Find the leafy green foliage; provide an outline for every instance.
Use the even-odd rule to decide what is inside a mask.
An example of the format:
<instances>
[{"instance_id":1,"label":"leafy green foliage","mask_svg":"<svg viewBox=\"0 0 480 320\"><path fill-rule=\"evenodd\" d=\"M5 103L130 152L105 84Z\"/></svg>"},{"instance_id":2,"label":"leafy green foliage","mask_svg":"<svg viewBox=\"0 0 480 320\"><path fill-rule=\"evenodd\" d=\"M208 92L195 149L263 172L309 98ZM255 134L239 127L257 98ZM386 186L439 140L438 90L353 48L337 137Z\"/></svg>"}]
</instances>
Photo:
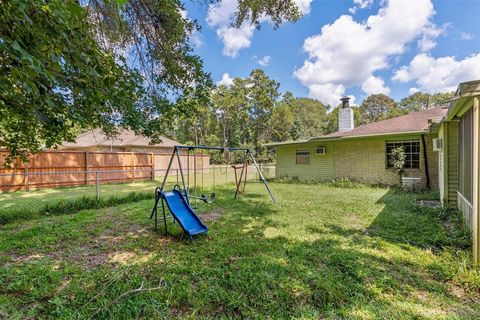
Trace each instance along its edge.
<instances>
[{"instance_id":1,"label":"leafy green foliage","mask_svg":"<svg viewBox=\"0 0 480 320\"><path fill-rule=\"evenodd\" d=\"M259 29L262 17L269 16L275 28L278 28L282 22L286 20L291 21L296 21L302 16L297 5L294 0L271 0L267 1L263 0L238 0L238 11L236 20L234 24L236 27L240 27L244 21L249 21ZM210 0L210 2L217 2L221 0Z\"/></svg>"},{"instance_id":2,"label":"leafy green foliage","mask_svg":"<svg viewBox=\"0 0 480 320\"><path fill-rule=\"evenodd\" d=\"M73 141L77 132L92 128L100 128L110 135L114 135L119 127L125 127L152 138L152 142L157 142L161 134L172 130L173 119L188 118L201 112L201 106L208 105L212 83L209 75L204 72L201 59L193 53L189 40L192 33L200 29L198 24L183 15L183 5L180 0L95 0L86 2L71 0L55 0L46 2L42 0L1 1L0 12L0 115L0 146L9 148L10 154L7 164L11 164L16 156L21 156L25 160L28 154L37 152L44 148L54 148L65 141ZM238 5L236 24L241 25L244 20L258 25L260 17L270 16L276 27L284 20L295 21L300 15L294 1L253 1L241 0Z\"/></svg>"},{"instance_id":3,"label":"leafy green foliage","mask_svg":"<svg viewBox=\"0 0 480 320\"><path fill-rule=\"evenodd\" d=\"M401 115L402 113L398 107L396 102L391 98L383 94L373 94L368 97L364 100L359 108L362 124L374 122L390 118Z\"/></svg>"},{"instance_id":4,"label":"leafy green foliage","mask_svg":"<svg viewBox=\"0 0 480 320\"><path fill-rule=\"evenodd\" d=\"M27 152L36 152L45 147L50 148L65 140L71 140L75 132L74 128L92 126L100 127L110 132L114 130L114 124L119 123L137 128L134 124L143 117L143 111L133 105L137 98L141 98L143 93L142 88L138 86L139 76L116 62L113 54L101 50L96 41L93 33L85 22L87 18L86 12L73 1L52 1L46 4L42 1L11 1L0 5L0 24L2 28L0 39L0 64L2 71L0 75L0 145L8 147L11 154L10 160L17 155L23 155Z\"/></svg>"},{"instance_id":5,"label":"leafy green foliage","mask_svg":"<svg viewBox=\"0 0 480 320\"><path fill-rule=\"evenodd\" d=\"M437 93L433 94L417 92L407 97L403 98L399 103L400 108L409 112L414 111L418 111L426 109L430 107L437 107L445 105L445 101L453 97L454 93L453 92L445 93Z\"/></svg>"},{"instance_id":6,"label":"leafy green foliage","mask_svg":"<svg viewBox=\"0 0 480 320\"><path fill-rule=\"evenodd\" d=\"M327 115L327 107L318 100L309 98L295 98L288 101L293 115L293 122L290 134L292 139L311 138L320 136L324 134L324 125ZM280 139L275 141L281 141Z\"/></svg>"},{"instance_id":7,"label":"leafy green foliage","mask_svg":"<svg viewBox=\"0 0 480 320\"><path fill-rule=\"evenodd\" d=\"M324 131L326 134L338 131L339 114L339 110L341 107L341 105L336 106L332 111L327 114L326 119L323 126L324 126ZM354 114L354 126L356 127L360 125L364 124L361 113L359 107L355 106L350 106L353 110Z\"/></svg>"},{"instance_id":8,"label":"leafy green foliage","mask_svg":"<svg viewBox=\"0 0 480 320\"><path fill-rule=\"evenodd\" d=\"M313 178L305 179L300 179L299 177L295 176L290 177L286 176L287 177L283 177L271 179L268 180L277 183L297 184L308 185L326 185L339 188L362 188L367 186L362 183L346 178L333 179L333 180Z\"/></svg>"},{"instance_id":9,"label":"leafy green foliage","mask_svg":"<svg viewBox=\"0 0 480 320\"><path fill-rule=\"evenodd\" d=\"M406 156L405 151L403 147L397 147L392 150L391 159L393 169L397 174L399 176L400 182L401 184L401 179L405 173L405 166Z\"/></svg>"},{"instance_id":10,"label":"leafy green foliage","mask_svg":"<svg viewBox=\"0 0 480 320\"><path fill-rule=\"evenodd\" d=\"M239 146L248 147L256 151L260 160L267 161L273 159L262 143L320 136L324 131L324 122L327 115L327 108L318 100L307 98L296 98L288 92L281 96L279 92L279 83L267 76L263 70L257 69L252 71L248 78L236 78L231 86L220 85L213 92L211 105L207 106L196 116L185 119L178 119L173 137L181 141L193 141L197 144L217 145L237 147ZM214 152L210 154L215 163L222 162L222 157L219 157L218 152Z\"/></svg>"},{"instance_id":11,"label":"leafy green foliage","mask_svg":"<svg viewBox=\"0 0 480 320\"><path fill-rule=\"evenodd\" d=\"M188 19L183 13L183 4L178 0L132 0L120 2L111 0L96 0L88 2L86 6L91 24L97 33L103 49L110 49L127 57L130 67L138 69L144 77L144 84L152 98L163 99L168 96L180 102L180 107L186 107L185 103L194 98L199 98L206 94L205 90L209 90L211 85L209 76L204 73L202 63L199 57L193 54L188 40L192 32L199 30L198 22ZM191 106L182 111L186 112L196 110Z\"/></svg>"},{"instance_id":12,"label":"leafy green foliage","mask_svg":"<svg viewBox=\"0 0 480 320\"><path fill-rule=\"evenodd\" d=\"M279 83L271 79L262 70L258 69L252 71L248 78L236 78L230 88L223 85L217 87L212 94L212 103L204 107L200 113L195 116L177 120L177 128L174 135L180 141L193 141L197 144L209 144L234 147L242 146L251 148L261 155L265 155L263 143L272 140L272 121L276 121L277 117L276 108L280 95L278 91ZM211 154L214 162L221 159L216 151Z\"/></svg>"}]
</instances>

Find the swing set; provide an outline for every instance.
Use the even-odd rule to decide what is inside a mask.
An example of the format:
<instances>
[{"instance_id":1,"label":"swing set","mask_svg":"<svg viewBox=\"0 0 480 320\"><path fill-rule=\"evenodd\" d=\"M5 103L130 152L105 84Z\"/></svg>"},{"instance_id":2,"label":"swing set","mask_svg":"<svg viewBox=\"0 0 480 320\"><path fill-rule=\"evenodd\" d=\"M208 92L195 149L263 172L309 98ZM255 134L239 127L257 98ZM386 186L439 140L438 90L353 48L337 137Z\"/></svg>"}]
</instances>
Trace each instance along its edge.
<instances>
[{"instance_id":1,"label":"swing set","mask_svg":"<svg viewBox=\"0 0 480 320\"><path fill-rule=\"evenodd\" d=\"M220 167L220 173L225 175L225 182L228 182L228 156L230 152L239 152L243 153L243 162L239 165L232 164L231 167L234 172L236 188L234 198L236 199L239 194L244 194L247 180L249 160L255 167L272 200L275 204L276 201L268 185L252 152L247 148L231 148L204 146L175 146L173 151L161 186L155 189L155 203L150 216L150 219L154 218L155 230L158 230L158 221L164 221L165 232L167 235L167 217L165 206L166 205L170 212L174 222L178 222L182 229L190 238L195 235L208 232L208 228L196 214L193 210L198 208L197 205L198 200L208 204L213 203L216 199L216 194L212 193L208 196L204 193L204 165L202 157L201 174L201 194L198 196L197 177L197 154L196 150L217 150L223 154L226 161L224 172ZM165 191L165 187L173 163L176 158L181 181L178 180L179 176L177 172L177 182L172 191ZM180 157L180 152L186 149L186 174L184 171ZM190 157L193 156L193 188L190 188ZM158 205L161 201L163 219L158 219ZM215 187L215 170L213 170L213 187Z\"/></svg>"}]
</instances>

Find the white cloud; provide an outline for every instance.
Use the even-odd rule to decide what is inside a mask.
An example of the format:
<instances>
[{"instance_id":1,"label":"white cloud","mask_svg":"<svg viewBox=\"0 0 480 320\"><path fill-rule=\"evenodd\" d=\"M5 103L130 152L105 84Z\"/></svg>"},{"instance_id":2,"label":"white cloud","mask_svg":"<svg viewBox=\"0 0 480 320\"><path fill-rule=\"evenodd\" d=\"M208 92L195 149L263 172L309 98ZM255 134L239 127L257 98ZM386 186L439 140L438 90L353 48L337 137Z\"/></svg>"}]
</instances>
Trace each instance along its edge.
<instances>
[{"instance_id":1,"label":"white cloud","mask_svg":"<svg viewBox=\"0 0 480 320\"><path fill-rule=\"evenodd\" d=\"M306 15L310 13L311 9L311 2L314 0L295 0L295 2L299 9L302 15Z\"/></svg>"},{"instance_id":2,"label":"white cloud","mask_svg":"<svg viewBox=\"0 0 480 320\"><path fill-rule=\"evenodd\" d=\"M200 32L196 30L191 34L190 39L191 44L196 48L198 48L202 46L203 44L202 36Z\"/></svg>"},{"instance_id":3,"label":"white cloud","mask_svg":"<svg viewBox=\"0 0 480 320\"><path fill-rule=\"evenodd\" d=\"M415 93L420 92L420 89L415 87L413 87L409 89L409 93L410 95Z\"/></svg>"},{"instance_id":4,"label":"white cloud","mask_svg":"<svg viewBox=\"0 0 480 320\"><path fill-rule=\"evenodd\" d=\"M458 60L453 56L449 56L434 58L424 53L421 53L414 57L408 66L403 66L394 72L392 80L404 83L414 81L422 92L426 92L433 93L438 92L453 91L457 88L458 83L466 81L480 79L480 54L472 55L462 60Z\"/></svg>"},{"instance_id":5,"label":"white cloud","mask_svg":"<svg viewBox=\"0 0 480 320\"><path fill-rule=\"evenodd\" d=\"M365 8L369 7L373 4L373 0L353 0L354 4L360 8Z\"/></svg>"},{"instance_id":6,"label":"white cloud","mask_svg":"<svg viewBox=\"0 0 480 320\"><path fill-rule=\"evenodd\" d=\"M462 32L460 35L460 39L463 40L468 40L466 41L474 39L475 36L473 34L466 32Z\"/></svg>"},{"instance_id":7,"label":"white cloud","mask_svg":"<svg viewBox=\"0 0 480 320\"><path fill-rule=\"evenodd\" d=\"M252 38L254 33L255 27L247 22L244 22L238 29L231 26L231 25L234 20L238 5L238 0L222 0L220 1L209 5L206 20L208 25L216 30L217 37L221 40L224 45L222 52L225 55L234 58L236 57L241 49L250 47ZM302 14L307 14L311 11L310 3L314 0L295 0ZM269 19L261 16L260 21L265 22L269 21Z\"/></svg>"},{"instance_id":8,"label":"white cloud","mask_svg":"<svg viewBox=\"0 0 480 320\"><path fill-rule=\"evenodd\" d=\"M233 81L234 79L230 77L231 76L227 73L225 73L222 75L222 79L217 82L216 84L219 85L224 85L229 86L233 84Z\"/></svg>"},{"instance_id":9,"label":"white cloud","mask_svg":"<svg viewBox=\"0 0 480 320\"><path fill-rule=\"evenodd\" d=\"M265 67L269 65L271 58L271 56L265 56L263 57L257 61L260 65Z\"/></svg>"},{"instance_id":10,"label":"white cloud","mask_svg":"<svg viewBox=\"0 0 480 320\"><path fill-rule=\"evenodd\" d=\"M417 42L420 52L427 52L436 47L436 43L435 39L439 36L445 33L450 24L445 24L439 27L433 23L429 23L422 29L422 35Z\"/></svg>"},{"instance_id":11,"label":"white cloud","mask_svg":"<svg viewBox=\"0 0 480 320\"><path fill-rule=\"evenodd\" d=\"M372 76L374 72L390 67L389 59L403 53L407 44L420 37L429 24L434 13L433 6L430 0L419 0L408 2L407 6L403 0L391 0L382 2L382 7L377 14L370 16L365 22L357 22L349 15L343 15L331 24L323 26L320 34L310 37L305 40L303 48L309 56L302 67L296 70L293 75L310 89L310 95L325 102L336 101L345 93L345 88L352 86L360 86ZM327 88L336 89L329 91L324 89Z\"/></svg>"},{"instance_id":12,"label":"white cloud","mask_svg":"<svg viewBox=\"0 0 480 320\"><path fill-rule=\"evenodd\" d=\"M374 1L372 0L354 0L354 7L350 8L349 11L351 14L355 14L358 10L359 9L363 9L371 7Z\"/></svg>"},{"instance_id":13,"label":"white cloud","mask_svg":"<svg viewBox=\"0 0 480 320\"><path fill-rule=\"evenodd\" d=\"M324 84L312 84L309 88L309 97L317 99L324 103L333 107L337 106L340 102L340 98L344 95L345 91L345 86L341 85L342 84L337 85L330 83Z\"/></svg>"},{"instance_id":14,"label":"white cloud","mask_svg":"<svg viewBox=\"0 0 480 320\"><path fill-rule=\"evenodd\" d=\"M251 43L251 38L253 34L255 28L254 26L243 23L241 27L237 29L232 27L225 26L220 28L216 30L217 36L223 41L224 45L222 52L225 55L234 58L236 57L241 49L250 47Z\"/></svg>"},{"instance_id":15,"label":"white cloud","mask_svg":"<svg viewBox=\"0 0 480 320\"><path fill-rule=\"evenodd\" d=\"M386 87L383 79L379 77L376 77L372 75L363 83L361 87L364 92L368 95L375 94L382 94L389 95L391 91L389 87Z\"/></svg>"},{"instance_id":16,"label":"white cloud","mask_svg":"<svg viewBox=\"0 0 480 320\"><path fill-rule=\"evenodd\" d=\"M233 58L237 56L240 50L244 48L248 48L251 44L251 40L255 27L247 23L243 23L239 29L230 26L234 19L235 12L237 11L238 1L236 0L223 0L219 2L209 5L207 16L206 20L209 26L216 29L217 37L223 42L224 46L222 52L225 55Z\"/></svg>"},{"instance_id":17,"label":"white cloud","mask_svg":"<svg viewBox=\"0 0 480 320\"><path fill-rule=\"evenodd\" d=\"M207 15L206 20L209 26L213 27L230 24L237 9L238 4L238 0L222 0L222 1L212 4L209 6Z\"/></svg>"},{"instance_id":18,"label":"white cloud","mask_svg":"<svg viewBox=\"0 0 480 320\"><path fill-rule=\"evenodd\" d=\"M352 106L357 106L357 105L355 101L355 96L351 95L348 95L348 96L350 99L349 103L351 107Z\"/></svg>"}]
</instances>

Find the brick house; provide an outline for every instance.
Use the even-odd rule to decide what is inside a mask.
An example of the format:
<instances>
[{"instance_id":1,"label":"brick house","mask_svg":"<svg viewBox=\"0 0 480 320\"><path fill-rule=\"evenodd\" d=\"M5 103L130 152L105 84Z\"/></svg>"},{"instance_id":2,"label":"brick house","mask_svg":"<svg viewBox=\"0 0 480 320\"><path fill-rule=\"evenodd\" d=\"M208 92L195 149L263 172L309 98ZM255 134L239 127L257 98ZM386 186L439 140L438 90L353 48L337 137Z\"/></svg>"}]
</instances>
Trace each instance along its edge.
<instances>
[{"instance_id":1,"label":"brick house","mask_svg":"<svg viewBox=\"0 0 480 320\"><path fill-rule=\"evenodd\" d=\"M364 125L354 128L353 110L349 105L349 97L342 98L342 107L339 113L339 131L326 135L306 140L292 141L266 144L276 148L277 158L276 177L297 177L301 179L329 179L346 178L369 184L395 185L399 183L398 177L393 170L390 160L391 152L395 147L403 146L406 153L406 176L420 178L421 184L425 187L438 188L438 152L433 151L432 141L439 136L430 130L432 123L439 122L447 114L448 108L432 108L377 122Z\"/></svg>"}]
</instances>

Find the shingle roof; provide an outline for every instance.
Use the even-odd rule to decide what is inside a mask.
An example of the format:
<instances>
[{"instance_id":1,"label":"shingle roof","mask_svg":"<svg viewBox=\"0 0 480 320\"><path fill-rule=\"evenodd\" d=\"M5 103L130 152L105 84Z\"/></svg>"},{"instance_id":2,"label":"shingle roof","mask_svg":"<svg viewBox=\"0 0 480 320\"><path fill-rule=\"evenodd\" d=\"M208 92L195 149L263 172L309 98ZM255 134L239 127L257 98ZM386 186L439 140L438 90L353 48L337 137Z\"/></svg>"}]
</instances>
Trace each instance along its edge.
<instances>
[{"instance_id":1,"label":"shingle roof","mask_svg":"<svg viewBox=\"0 0 480 320\"><path fill-rule=\"evenodd\" d=\"M266 146L274 146L278 145L303 143L320 140L331 140L352 137L356 137L381 135L413 133L423 132L428 130L430 125L430 120L440 120L448 113L448 108L444 107L439 108L432 108L425 110L415 112L405 115L392 118L385 120L363 125L348 131L338 131L327 135L321 136L307 140L280 142L267 143Z\"/></svg>"},{"instance_id":2,"label":"shingle roof","mask_svg":"<svg viewBox=\"0 0 480 320\"><path fill-rule=\"evenodd\" d=\"M161 137L162 142L157 144L150 144L151 140L150 138L140 135L136 135L133 131L124 129L120 130L117 136L116 135L113 139L108 137L99 129L95 129L79 135L74 143L67 142L63 143L63 147L80 147L103 146L139 146L162 147L172 147L176 145L180 145L180 143L165 137Z\"/></svg>"},{"instance_id":3,"label":"shingle roof","mask_svg":"<svg viewBox=\"0 0 480 320\"><path fill-rule=\"evenodd\" d=\"M338 131L321 137L319 138L340 137L363 136L398 133L419 132L427 130L430 124L429 120L443 118L446 114L449 108L430 108L422 111L414 112L409 114L388 119L360 126L351 130L342 132Z\"/></svg>"}]
</instances>

